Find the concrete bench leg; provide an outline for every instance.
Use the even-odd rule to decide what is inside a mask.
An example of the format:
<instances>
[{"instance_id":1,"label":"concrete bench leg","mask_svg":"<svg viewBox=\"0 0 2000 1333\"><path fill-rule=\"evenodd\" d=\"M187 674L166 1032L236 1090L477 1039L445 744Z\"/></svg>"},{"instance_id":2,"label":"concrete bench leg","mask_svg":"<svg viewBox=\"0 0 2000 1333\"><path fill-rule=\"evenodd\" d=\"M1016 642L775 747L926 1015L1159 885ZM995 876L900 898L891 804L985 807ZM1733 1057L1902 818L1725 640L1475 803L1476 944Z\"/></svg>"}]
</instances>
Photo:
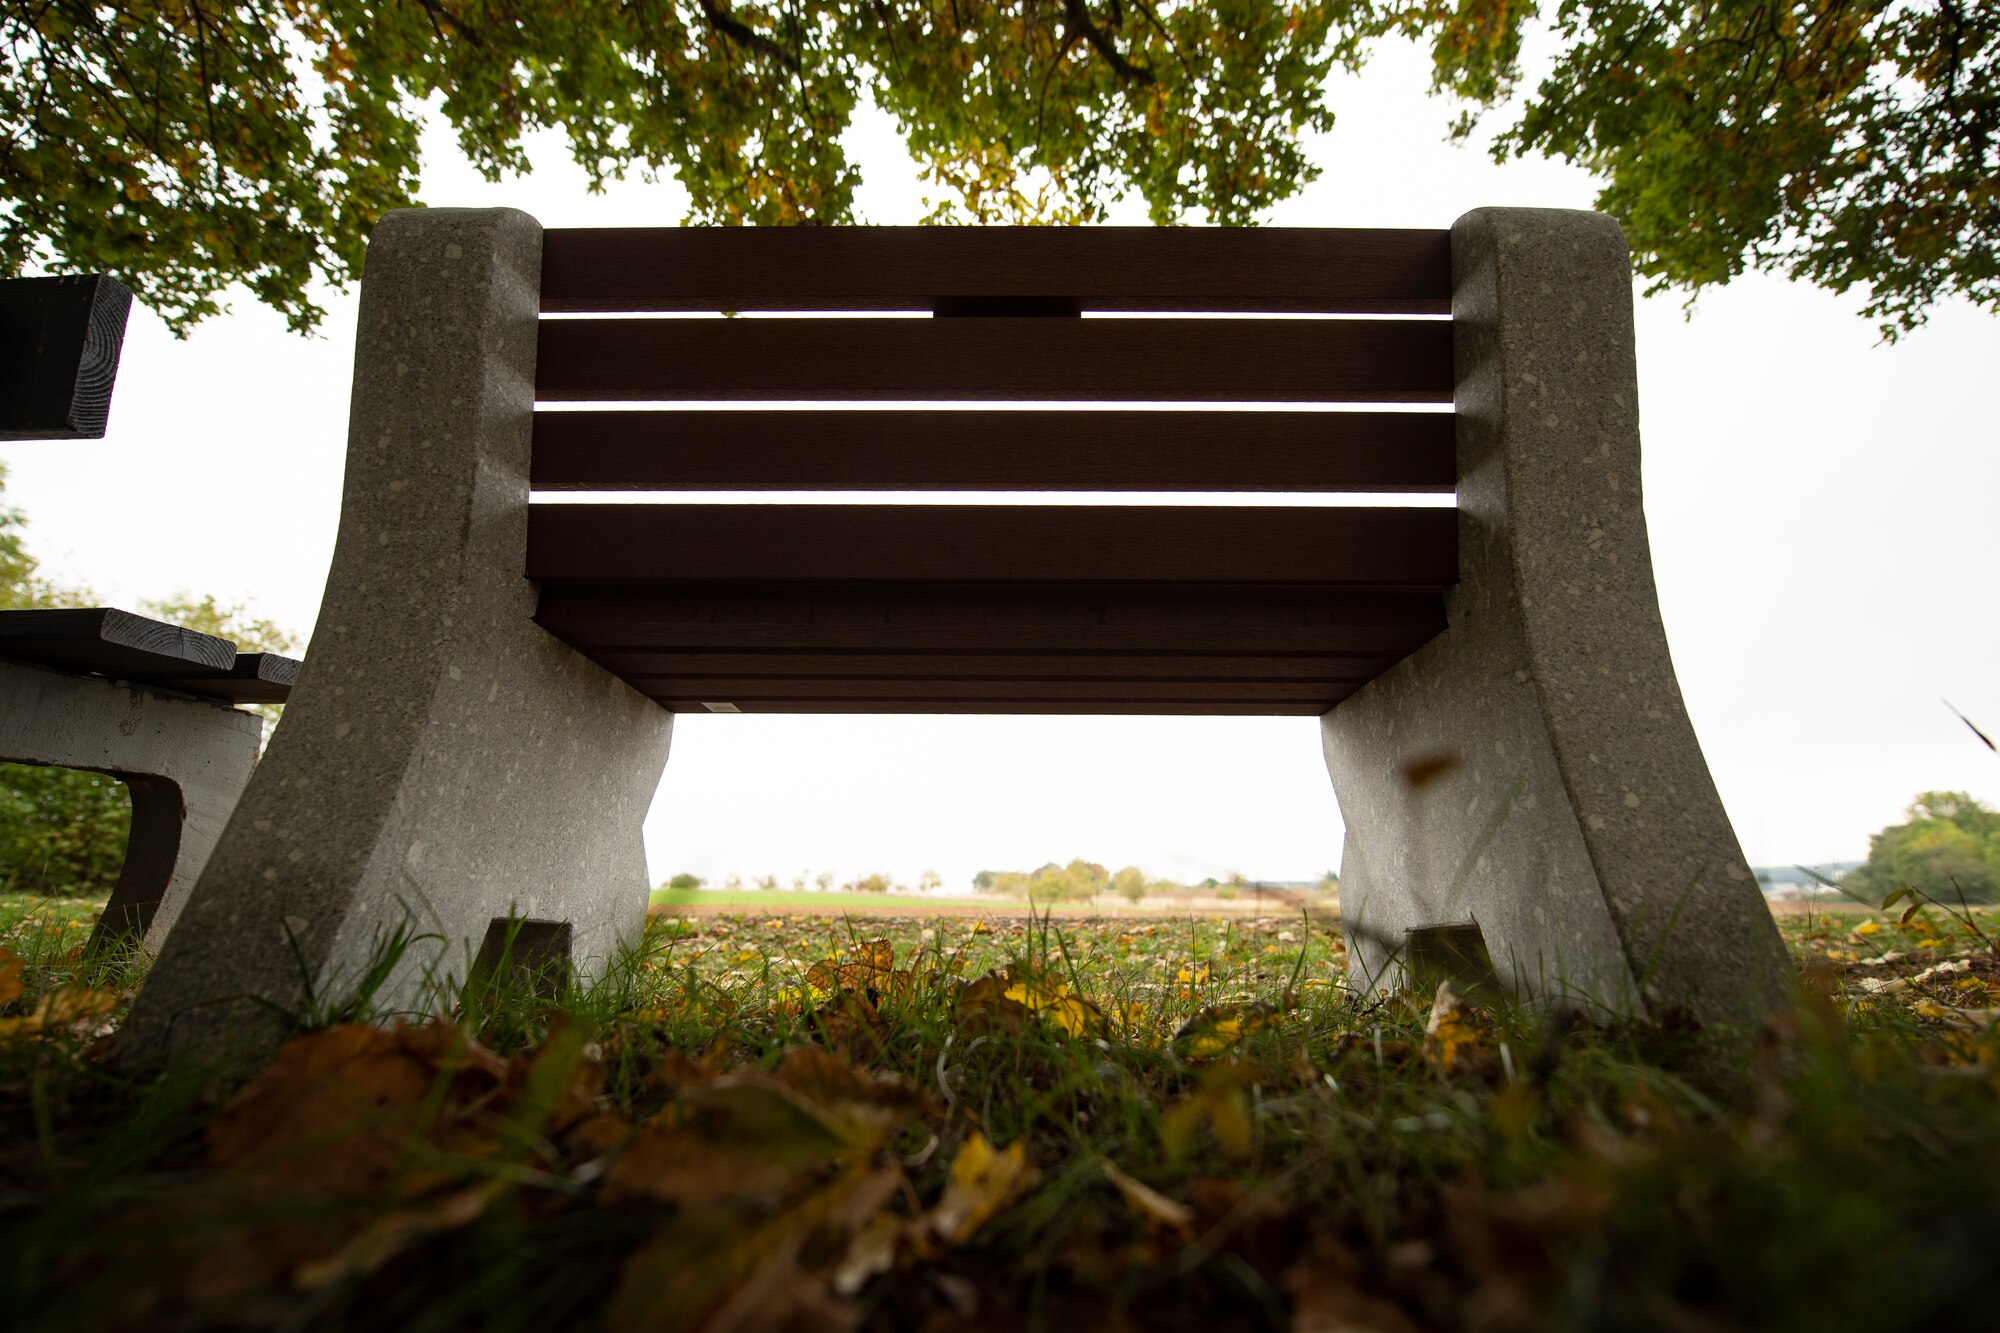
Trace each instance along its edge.
<instances>
[{"instance_id":1,"label":"concrete bench leg","mask_svg":"<svg viewBox=\"0 0 2000 1333\"><path fill-rule=\"evenodd\" d=\"M1680 698L1658 610L1642 504L1629 259L1612 220L1583 212L1500 209L1471 212L1452 231L1462 581L1447 598L1447 632L1324 716L1324 753L1349 833L1343 867L1342 914L1353 930L1351 981L1370 989L1398 981L1414 932L1476 923L1501 980L1517 992L1618 1014L1686 1009L1705 1022L1750 1020L1784 998L1788 959L1715 790Z\"/></svg>"},{"instance_id":2,"label":"concrete bench leg","mask_svg":"<svg viewBox=\"0 0 2000 1333\"><path fill-rule=\"evenodd\" d=\"M0 663L0 761L93 770L111 775L127 784L132 804L131 831L119 880L87 947L93 952L120 941L138 939L155 952L185 903L256 763L263 719L255 714L100 678L71 675L19 663Z\"/></svg>"},{"instance_id":3,"label":"concrete bench leg","mask_svg":"<svg viewBox=\"0 0 2000 1333\"><path fill-rule=\"evenodd\" d=\"M588 976L642 929L648 887L639 831L666 759L672 716L535 626L536 589L524 578L541 230L530 216L509 210L411 210L385 216L372 237L363 281L342 520L321 614L285 718L142 992L124 1031L123 1058L143 1064L174 1048L251 1055L283 1033L283 1013L343 999L399 926L424 934L374 994L378 1009L437 1002L446 976L465 979L496 918L566 925L574 972Z\"/></svg>"}]
</instances>

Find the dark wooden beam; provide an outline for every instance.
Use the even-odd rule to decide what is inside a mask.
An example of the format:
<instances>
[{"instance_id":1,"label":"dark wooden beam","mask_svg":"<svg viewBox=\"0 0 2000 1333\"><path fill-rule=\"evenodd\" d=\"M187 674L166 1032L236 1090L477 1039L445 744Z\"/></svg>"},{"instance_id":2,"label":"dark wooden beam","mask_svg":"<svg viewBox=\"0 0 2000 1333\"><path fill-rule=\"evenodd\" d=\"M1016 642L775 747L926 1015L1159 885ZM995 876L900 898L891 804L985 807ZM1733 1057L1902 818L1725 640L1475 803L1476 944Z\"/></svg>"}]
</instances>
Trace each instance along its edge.
<instances>
[{"instance_id":1,"label":"dark wooden beam","mask_svg":"<svg viewBox=\"0 0 2000 1333\"><path fill-rule=\"evenodd\" d=\"M1138 584L1275 584L1440 588L1457 580L1456 512L1452 509L1147 506L761 505L536 505L530 509L526 573L535 580L580 582L649 581L872 582Z\"/></svg>"},{"instance_id":2,"label":"dark wooden beam","mask_svg":"<svg viewBox=\"0 0 2000 1333\"><path fill-rule=\"evenodd\" d=\"M544 401L713 401L884 400L959 401L1449 403L1454 385L1452 329L1447 321L1369 320L1236 320L962 318L954 319L542 320L539 331L537 394Z\"/></svg>"},{"instance_id":3,"label":"dark wooden beam","mask_svg":"<svg viewBox=\"0 0 2000 1333\"><path fill-rule=\"evenodd\" d=\"M1448 314L1451 291L1449 233L1441 230L1358 230L1295 228L861 228L678 228L550 230L543 236L542 309L557 312L825 310L929 310L1010 301L1020 308L1101 310Z\"/></svg>"},{"instance_id":4,"label":"dark wooden beam","mask_svg":"<svg viewBox=\"0 0 2000 1333\"><path fill-rule=\"evenodd\" d=\"M535 416L531 480L539 490L787 490L842 489L1450 492L1455 486L1454 418L1435 412L1046 411L892 410L810 411L669 411L545 411Z\"/></svg>"},{"instance_id":5,"label":"dark wooden beam","mask_svg":"<svg viewBox=\"0 0 2000 1333\"><path fill-rule=\"evenodd\" d=\"M131 303L128 289L111 277L99 275L0 279L0 440L53 439L93 439L103 437Z\"/></svg>"}]
</instances>

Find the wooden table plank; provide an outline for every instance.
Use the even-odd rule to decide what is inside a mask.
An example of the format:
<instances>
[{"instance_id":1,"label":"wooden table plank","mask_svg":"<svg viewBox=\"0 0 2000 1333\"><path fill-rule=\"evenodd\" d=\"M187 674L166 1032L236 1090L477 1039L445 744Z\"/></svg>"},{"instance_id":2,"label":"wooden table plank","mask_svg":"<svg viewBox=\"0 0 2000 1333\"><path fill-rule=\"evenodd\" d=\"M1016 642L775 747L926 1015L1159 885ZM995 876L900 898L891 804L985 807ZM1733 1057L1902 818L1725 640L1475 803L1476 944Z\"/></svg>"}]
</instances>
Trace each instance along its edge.
<instances>
[{"instance_id":1,"label":"wooden table plank","mask_svg":"<svg viewBox=\"0 0 2000 1333\"><path fill-rule=\"evenodd\" d=\"M111 607L0 611L0 657L43 664L67 670L95 673L142 681L168 674L187 674L190 667L224 671L233 664L236 654L233 642Z\"/></svg>"},{"instance_id":2,"label":"wooden table plank","mask_svg":"<svg viewBox=\"0 0 2000 1333\"><path fill-rule=\"evenodd\" d=\"M166 687L236 705L286 703L295 684L301 664L298 660L272 653L238 654L229 668L179 676L163 675L150 682Z\"/></svg>"}]
</instances>

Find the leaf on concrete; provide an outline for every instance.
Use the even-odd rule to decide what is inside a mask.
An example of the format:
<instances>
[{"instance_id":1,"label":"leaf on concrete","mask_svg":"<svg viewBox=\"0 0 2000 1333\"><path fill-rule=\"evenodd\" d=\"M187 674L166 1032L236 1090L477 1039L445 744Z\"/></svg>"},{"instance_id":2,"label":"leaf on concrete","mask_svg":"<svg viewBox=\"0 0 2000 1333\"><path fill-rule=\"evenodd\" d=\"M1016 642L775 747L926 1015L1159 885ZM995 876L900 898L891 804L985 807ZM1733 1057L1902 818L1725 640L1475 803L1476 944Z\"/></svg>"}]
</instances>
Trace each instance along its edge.
<instances>
[{"instance_id":1,"label":"leaf on concrete","mask_svg":"<svg viewBox=\"0 0 2000 1333\"><path fill-rule=\"evenodd\" d=\"M984 1224L1033 1187L1040 1175L1027 1159L1025 1140L1018 1140L1001 1151L976 1130L963 1143L953 1161L946 1189L927 1217L930 1232L948 1245L959 1245L970 1239Z\"/></svg>"}]
</instances>

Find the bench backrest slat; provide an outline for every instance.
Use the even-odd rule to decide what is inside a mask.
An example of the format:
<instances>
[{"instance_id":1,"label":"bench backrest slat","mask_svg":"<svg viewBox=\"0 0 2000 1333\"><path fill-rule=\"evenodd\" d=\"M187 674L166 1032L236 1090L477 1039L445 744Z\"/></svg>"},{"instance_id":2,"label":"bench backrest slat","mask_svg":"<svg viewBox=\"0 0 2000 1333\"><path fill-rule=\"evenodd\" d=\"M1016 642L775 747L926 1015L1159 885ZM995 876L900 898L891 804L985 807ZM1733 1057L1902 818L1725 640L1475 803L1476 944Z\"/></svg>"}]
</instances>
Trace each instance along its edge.
<instances>
[{"instance_id":1,"label":"bench backrest slat","mask_svg":"<svg viewBox=\"0 0 2000 1333\"><path fill-rule=\"evenodd\" d=\"M541 305L545 312L832 310L933 310L939 302L1004 298L1068 299L1091 311L1298 312L1448 314L1452 287L1448 231L1291 228L858 228L557 229L544 233Z\"/></svg>"},{"instance_id":2,"label":"bench backrest slat","mask_svg":"<svg viewBox=\"0 0 2000 1333\"><path fill-rule=\"evenodd\" d=\"M1452 399L1451 327L1443 321L997 318L743 319L735 320L548 319L540 327L537 386L543 400L976 400L1446 403Z\"/></svg>"},{"instance_id":3,"label":"bench backrest slat","mask_svg":"<svg viewBox=\"0 0 2000 1333\"><path fill-rule=\"evenodd\" d=\"M1443 413L1202 411L753 410L545 411L535 418L531 482L540 490L1051 490L1451 492L1456 482L1454 420Z\"/></svg>"}]
</instances>

